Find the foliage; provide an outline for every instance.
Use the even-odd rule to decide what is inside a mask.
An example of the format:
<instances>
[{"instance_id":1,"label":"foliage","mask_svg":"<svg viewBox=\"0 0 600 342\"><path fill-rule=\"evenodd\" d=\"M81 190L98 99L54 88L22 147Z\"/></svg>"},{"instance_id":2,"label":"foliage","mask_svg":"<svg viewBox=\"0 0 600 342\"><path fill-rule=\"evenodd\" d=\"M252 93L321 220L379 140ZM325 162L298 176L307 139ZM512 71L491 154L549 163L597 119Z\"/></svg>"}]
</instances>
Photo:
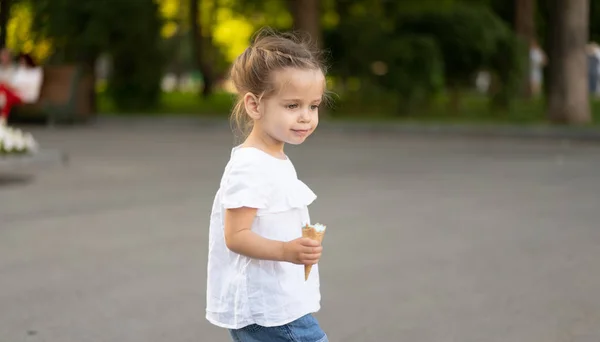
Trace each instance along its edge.
<instances>
[{"instance_id":1,"label":"foliage","mask_svg":"<svg viewBox=\"0 0 600 342\"><path fill-rule=\"evenodd\" d=\"M394 105L404 114L425 103L433 101L442 86L464 90L472 87L475 74L481 70L491 71L494 76L492 99L494 104L506 107L519 88L527 54L509 27L513 20L514 0L321 0L321 22L333 83L342 86L336 92L360 88L361 93L373 94L380 92L392 94L395 99ZM102 96L113 96L112 102L126 109L140 109L152 107L158 99L159 79L167 61L171 72L194 72L197 64L192 52L190 24L190 0L140 0L132 1L114 0L92 1L70 0L17 0L31 6L34 36L25 32L27 14L19 7L13 7L12 25L19 28L19 48L28 49L32 42L51 42L55 52L50 62L91 64L101 53L110 53L114 66L108 89ZM202 54L214 75L219 75L247 45L252 34L258 27L267 25L283 31L292 27L292 17L288 10L289 0L199 0L199 22L203 38ZM538 14L542 13L544 5L540 4Z\"/></svg>"},{"instance_id":2,"label":"foliage","mask_svg":"<svg viewBox=\"0 0 600 342\"><path fill-rule=\"evenodd\" d=\"M330 58L333 62L330 69L331 74L345 78L353 76L363 78L371 76L369 67L373 62L381 59L381 53L386 51L380 47L385 45L387 36L382 36L382 23L374 16L361 16L359 17L347 17L342 19L337 27L331 28L324 31L324 44L329 52Z\"/></svg>"},{"instance_id":3,"label":"foliage","mask_svg":"<svg viewBox=\"0 0 600 342\"><path fill-rule=\"evenodd\" d=\"M341 18L338 25L325 31L325 40L334 61L331 73L343 80L353 77L359 77L363 84L371 84L392 92L398 96L400 109L405 111L420 103L427 102L441 90L443 83L452 89L471 88L476 74L482 70L490 70L497 82L492 103L506 106L518 88L521 74L523 70L522 51L515 35L503 21L487 8L476 4L475 0L463 4L449 0L436 2L425 0L420 3L410 2L382 2L379 6L367 7L365 2L350 2L339 8ZM371 68L374 63L381 66L381 62L387 66L388 71L380 75Z\"/></svg>"},{"instance_id":4,"label":"foliage","mask_svg":"<svg viewBox=\"0 0 600 342\"><path fill-rule=\"evenodd\" d=\"M414 108L428 103L435 95L439 93L443 85L443 61L435 40L430 37L415 35L406 35L396 38L390 38L383 57L383 62L380 66L386 65L388 70L377 77L377 70L373 70L378 83L387 89L397 93L399 100L399 113L410 113Z\"/></svg>"},{"instance_id":5,"label":"foliage","mask_svg":"<svg viewBox=\"0 0 600 342\"><path fill-rule=\"evenodd\" d=\"M520 39L510 31L506 30L505 34L499 37L497 44L497 51L491 58L489 64L489 68L493 73L498 84L498 86L492 94L492 103L496 108L505 109L509 109L512 100L517 97L519 92L522 88L523 75L526 71L528 64L527 44Z\"/></svg>"},{"instance_id":6,"label":"foliage","mask_svg":"<svg viewBox=\"0 0 600 342\"><path fill-rule=\"evenodd\" d=\"M112 57L113 70L108 82L108 92L118 107L124 109L138 108L143 109L151 108L156 105L160 95L160 83L163 73L164 58L159 49L159 42L161 22L158 16L157 6L154 2L150 1L119 1L121 13L129 13L137 17L135 25L115 25L115 32L119 32L119 40L115 39L108 49Z\"/></svg>"},{"instance_id":7,"label":"foliage","mask_svg":"<svg viewBox=\"0 0 600 342\"><path fill-rule=\"evenodd\" d=\"M10 10L10 17L7 26L7 46L13 51L19 53L19 52L30 53L38 62L42 62L49 56L51 49L51 44L49 40L38 37L32 36L32 24L33 16L31 6L28 2L20 1L22 2L13 3Z\"/></svg>"},{"instance_id":8,"label":"foliage","mask_svg":"<svg viewBox=\"0 0 600 342\"><path fill-rule=\"evenodd\" d=\"M270 26L276 29L289 29L292 25L292 17L287 8L287 0L248 0L240 1L228 0L227 2L230 6L231 10L247 19L254 27L266 26Z\"/></svg>"},{"instance_id":9,"label":"foliage","mask_svg":"<svg viewBox=\"0 0 600 342\"><path fill-rule=\"evenodd\" d=\"M160 16L163 20L163 24L161 28L161 36L166 39L171 38L182 31L184 24L183 18L187 18L187 14L186 7L184 3L186 1L178 0L156 0L159 7Z\"/></svg>"},{"instance_id":10,"label":"foliage","mask_svg":"<svg viewBox=\"0 0 600 342\"><path fill-rule=\"evenodd\" d=\"M40 36L49 38L53 41L54 53L52 61L68 63L78 62L90 56L97 56L105 47L109 46L111 32L110 27L110 22L119 12L114 11L117 0L109 0L110 3L90 2L83 2L75 0L64 0L60 1L46 0L31 1L34 16L33 27L35 32Z\"/></svg>"},{"instance_id":11,"label":"foliage","mask_svg":"<svg viewBox=\"0 0 600 342\"><path fill-rule=\"evenodd\" d=\"M460 6L450 11L429 11L409 17L400 18L400 23L395 30L396 34L411 32L417 34L425 34L435 37L442 52L446 68L446 79L450 86L463 86L470 83L474 74L485 66L489 58L495 51L498 32L496 33L493 15L487 10L470 6Z\"/></svg>"},{"instance_id":12,"label":"foliage","mask_svg":"<svg viewBox=\"0 0 600 342\"><path fill-rule=\"evenodd\" d=\"M600 20L597 20L597 18L600 18L600 2L596 1L590 1L590 38L591 41L600 42Z\"/></svg>"},{"instance_id":13,"label":"foliage","mask_svg":"<svg viewBox=\"0 0 600 342\"><path fill-rule=\"evenodd\" d=\"M34 27L38 34L52 40L55 50L51 62L62 63L81 63L91 68L96 58L103 52L108 52L112 55L114 69L109 82L109 92L117 104L125 108L132 106L150 107L158 100L163 61L158 45L161 23L158 17L158 7L153 0L128 1L116 0L94 1L67 0L36 0L31 3L34 15Z\"/></svg>"},{"instance_id":14,"label":"foliage","mask_svg":"<svg viewBox=\"0 0 600 342\"><path fill-rule=\"evenodd\" d=\"M292 17L287 7L287 0L247 0L243 1L225 0L227 5L220 9L219 24L214 30L215 40L223 46L227 45L231 47L227 51L228 60L233 61L247 47L250 40L256 29L264 26L268 26L278 30L286 30L292 28Z\"/></svg>"},{"instance_id":15,"label":"foliage","mask_svg":"<svg viewBox=\"0 0 600 342\"><path fill-rule=\"evenodd\" d=\"M476 73L482 70L489 70L496 75L495 79L499 82L494 103L507 105L508 99L514 95L518 88L520 79L523 69L522 51L516 36L502 20L487 8L477 6L455 5L452 11L428 11L409 17L401 18L396 30L396 34L403 32L412 32L416 34L425 34L435 37L443 56L447 86L456 90L461 88L470 87Z\"/></svg>"},{"instance_id":16,"label":"foliage","mask_svg":"<svg viewBox=\"0 0 600 342\"><path fill-rule=\"evenodd\" d=\"M211 29L212 31L214 42L222 52L225 57L225 62L232 62L248 45L249 40L256 28L243 16L228 8L218 8L216 14L217 21Z\"/></svg>"}]
</instances>

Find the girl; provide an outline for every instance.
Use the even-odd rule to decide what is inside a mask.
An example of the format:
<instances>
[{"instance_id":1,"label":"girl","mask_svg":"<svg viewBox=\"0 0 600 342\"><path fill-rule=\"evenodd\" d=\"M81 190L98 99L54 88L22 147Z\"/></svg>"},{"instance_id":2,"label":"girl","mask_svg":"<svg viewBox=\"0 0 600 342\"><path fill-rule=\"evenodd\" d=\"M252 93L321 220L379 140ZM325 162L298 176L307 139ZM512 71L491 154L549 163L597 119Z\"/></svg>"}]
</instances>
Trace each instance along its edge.
<instances>
[{"instance_id":1,"label":"girl","mask_svg":"<svg viewBox=\"0 0 600 342\"><path fill-rule=\"evenodd\" d=\"M250 131L243 143L233 148L213 204L210 226L207 289L207 319L215 325L228 329L235 342L269 342L274 341L327 342L327 337L312 314L320 309L318 262L322 251L321 243L302 237L301 227L310 221L307 207L317 197L297 176L294 166L284 152L284 144L302 144L318 125L318 110L325 93L325 69L307 45L292 36L260 34L253 43L237 59L232 66L231 77L240 98L231 115L240 130ZM309 277L305 282L303 265L314 265Z\"/></svg>"}]
</instances>

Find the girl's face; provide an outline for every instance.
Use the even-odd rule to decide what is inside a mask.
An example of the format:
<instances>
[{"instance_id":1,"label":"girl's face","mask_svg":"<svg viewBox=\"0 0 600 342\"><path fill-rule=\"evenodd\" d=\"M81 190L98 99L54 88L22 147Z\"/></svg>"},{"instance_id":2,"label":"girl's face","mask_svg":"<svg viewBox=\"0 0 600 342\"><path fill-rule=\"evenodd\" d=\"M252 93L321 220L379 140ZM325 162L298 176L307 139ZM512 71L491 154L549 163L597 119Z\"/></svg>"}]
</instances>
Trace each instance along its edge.
<instances>
[{"instance_id":1,"label":"girl's face","mask_svg":"<svg viewBox=\"0 0 600 342\"><path fill-rule=\"evenodd\" d=\"M325 88L325 78L322 72L318 70L288 68L277 72L272 77L278 90L273 95L261 100L257 106L259 116L255 123L254 127L259 130L276 144L282 144L287 143L297 145L305 141L307 137L311 135L317 127L319 119L318 114Z\"/></svg>"}]
</instances>

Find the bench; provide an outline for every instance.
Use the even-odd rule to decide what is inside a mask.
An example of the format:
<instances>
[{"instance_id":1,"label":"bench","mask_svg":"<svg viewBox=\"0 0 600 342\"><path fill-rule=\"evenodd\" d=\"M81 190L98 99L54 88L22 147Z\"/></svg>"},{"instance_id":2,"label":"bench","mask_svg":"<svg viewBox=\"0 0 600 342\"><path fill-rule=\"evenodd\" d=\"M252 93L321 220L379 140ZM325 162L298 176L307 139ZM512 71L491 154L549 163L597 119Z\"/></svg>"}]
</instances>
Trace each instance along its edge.
<instances>
[{"instance_id":1,"label":"bench","mask_svg":"<svg viewBox=\"0 0 600 342\"><path fill-rule=\"evenodd\" d=\"M93 78L89 75L85 75L81 67L74 65L52 65L43 67L44 76L39 98L36 103L18 105L12 108L9 118L12 120L29 119L42 118L50 125L62 121L85 121L91 117L93 112L91 101L91 90L93 86Z\"/></svg>"}]
</instances>

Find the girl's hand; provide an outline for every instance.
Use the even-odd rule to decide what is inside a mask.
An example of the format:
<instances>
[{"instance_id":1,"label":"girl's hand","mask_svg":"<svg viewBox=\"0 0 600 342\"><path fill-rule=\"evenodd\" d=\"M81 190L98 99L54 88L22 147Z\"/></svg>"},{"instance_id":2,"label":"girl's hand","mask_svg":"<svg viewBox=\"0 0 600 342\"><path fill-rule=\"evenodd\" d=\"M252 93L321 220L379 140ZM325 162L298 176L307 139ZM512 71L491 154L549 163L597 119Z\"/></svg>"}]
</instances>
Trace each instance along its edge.
<instances>
[{"instance_id":1,"label":"girl's hand","mask_svg":"<svg viewBox=\"0 0 600 342\"><path fill-rule=\"evenodd\" d=\"M320 242L307 238L300 238L284 243L283 246L284 261L301 265L312 265L318 263L322 252L322 247Z\"/></svg>"}]
</instances>

